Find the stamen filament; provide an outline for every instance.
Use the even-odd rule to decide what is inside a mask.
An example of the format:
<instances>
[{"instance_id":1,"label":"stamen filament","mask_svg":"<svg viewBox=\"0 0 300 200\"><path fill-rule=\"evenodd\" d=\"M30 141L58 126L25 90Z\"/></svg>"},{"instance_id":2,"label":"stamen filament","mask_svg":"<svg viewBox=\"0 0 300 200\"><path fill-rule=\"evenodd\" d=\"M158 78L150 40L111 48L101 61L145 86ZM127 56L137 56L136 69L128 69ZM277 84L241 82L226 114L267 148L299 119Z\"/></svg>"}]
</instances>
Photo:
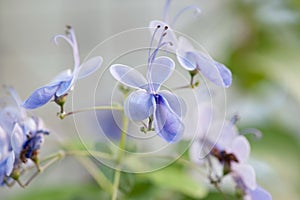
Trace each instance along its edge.
<instances>
[{"instance_id":1,"label":"stamen filament","mask_svg":"<svg viewBox=\"0 0 300 200\"><path fill-rule=\"evenodd\" d=\"M189 10L195 9L194 10L196 11L196 15L197 14L201 13L201 10L198 6L194 5L190 5L180 10L173 19L173 20L170 24L171 27L173 27L178 18L185 12Z\"/></svg>"},{"instance_id":2,"label":"stamen filament","mask_svg":"<svg viewBox=\"0 0 300 200\"><path fill-rule=\"evenodd\" d=\"M164 6L163 17L163 21L166 22L168 21L167 17L168 19L168 14L171 2L171 0L166 0L166 2Z\"/></svg>"}]
</instances>

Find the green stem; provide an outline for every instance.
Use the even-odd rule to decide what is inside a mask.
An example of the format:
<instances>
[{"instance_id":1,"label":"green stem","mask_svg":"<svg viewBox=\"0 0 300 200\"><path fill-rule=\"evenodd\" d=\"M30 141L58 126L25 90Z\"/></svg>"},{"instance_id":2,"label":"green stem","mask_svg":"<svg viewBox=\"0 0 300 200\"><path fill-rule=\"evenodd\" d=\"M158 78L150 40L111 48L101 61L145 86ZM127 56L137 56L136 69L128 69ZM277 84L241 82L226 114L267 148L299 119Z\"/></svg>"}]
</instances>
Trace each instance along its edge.
<instances>
[{"instance_id":1,"label":"green stem","mask_svg":"<svg viewBox=\"0 0 300 200\"><path fill-rule=\"evenodd\" d=\"M96 106L94 107L81 109L79 110L73 111L66 113L59 113L59 117L62 119L63 119L68 116L79 113L88 111L101 110L116 110L123 111L123 108L120 106Z\"/></svg>"},{"instance_id":2,"label":"green stem","mask_svg":"<svg viewBox=\"0 0 300 200\"><path fill-rule=\"evenodd\" d=\"M76 158L82 165L83 166L87 169L88 173L94 178L98 185L110 194L112 194L112 185L110 181L107 178L91 160L85 157L79 156L76 157Z\"/></svg>"},{"instance_id":3,"label":"green stem","mask_svg":"<svg viewBox=\"0 0 300 200\"><path fill-rule=\"evenodd\" d=\"M128 119L124 114L123 117L123 125L122 130L121 137L119 145L119 150L117 160L117 164L116 166L114 179L113 190L112 200L117 200L119 184L120 184L121 170L121 164L124 152L126 140L126 134L128 127Z\"/></svg>"}]
</instances>

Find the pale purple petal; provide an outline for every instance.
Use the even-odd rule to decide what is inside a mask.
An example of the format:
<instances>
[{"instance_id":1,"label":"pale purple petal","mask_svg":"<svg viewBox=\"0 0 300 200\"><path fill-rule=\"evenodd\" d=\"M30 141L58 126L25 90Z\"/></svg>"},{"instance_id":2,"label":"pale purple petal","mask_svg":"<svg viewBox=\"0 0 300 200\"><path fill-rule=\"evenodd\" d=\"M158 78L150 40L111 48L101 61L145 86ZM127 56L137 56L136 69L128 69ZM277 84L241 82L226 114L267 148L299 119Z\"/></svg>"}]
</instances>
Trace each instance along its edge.
<instances>
[{"instance_id":1,"label":"pale purple petal","mask_svg":"<svg viewBox=\"0 0 300 200\"><path fill-rule=\"evenodd\" d=\"M161 85L170 77L173 72L175 68L175 64L173 60L171 58L167 57L157 57L152 64L151 69L151 78L155 91L158 91Z\"/></svg>"},{"instance_id":2,"label":"pale purple petal","mask_svg":"<svg viewBox=\"0 0 300 200\"><path fill-rule=\"evenodd\" d=\"M145 119L150 116L153 112L152 95L151 95L144 90L138 90L136 91L131 93L126 99L124 105L124 111L127 117L132 120L135 121L141 121Z\"/></svg>"},{"instance_id":3,"label":"pale purple petal","mask_svg":"<svg viewBox=\"0 0 300 200\"><path fill-rule=\"evenodd\" d=\"M59 97L67 93L68 93L68 92L71 88L76 80L75 81L75 77L74 76L71 80L63 82L60 83L59 87L56 92L55 94L58 98Z\"/></svg>"},{"instance_id":4,"label":"pale purple petal","mask_svg":"<svg viewBox=\"0 0 300 200\"><path fill-rule=\"evenodd\" d=\"M155 105L154 120L154 127L156 132L164 139L168 142L175 142L181 139L182 135L184 131L184 126L180 118L170 107L166 99L160 95L156 95L154 100L153 98L153 104Z\"/></svg>"},{"instance_id":5,"label":"pale purple petal","mask_svg":"<svg viewBox=\"0 0 300 200\"><path fill-rule=\"evenodd\" d=\"M6 176L9 176L11 173L13 169L15 158L15 154L12 150L9 155L6 162L5 172Z\"/></svg>"},{"instance_id":6,"label":"pale purple petal","mask_svg":"<svg viewBox=\"0 0 300 200\"><path fill-rule=\"evenodd\" d=\"M125 65L119 64L115 64L110 67L110 71L113 76L116 80L129 87L136 88L134 89L139 89L147 84L147 82L145 78L143 77L141 73L134 69Z\"/></svg>"},{"instance_id":7,"label":"pale purple petal","mask_svg":"<svg viewBox=\"0 0 300 200\"><path fill-rule=\"evenodd\" d=\"M159 91L158 94L162 95L167 101L172 110L180 117L184 116L186 113L187 109L185 101L180 97L177 96L170 92L166 90L161 90L163 91Z\"/></svg>"},{"instance_id":8,"label":"pale purple petal","mask_svg":"<svg viewBox=\"0 0 300 200\"><path fill-rule=\"evenodd\" d=\"M186 70L191 71L195 70L197 66L197 58L198 58L196 54L193 52L185 52L184 50L184 52L179 49L178 48L176 55L177 55L177 59L181 66L186 69Z\"/></svg>"},{"instance_id":9,"label":"pale purple petal","mask_svg":"<svg viewBox=\"0 0 300 200\"><path fill-rule=\"evenodd\" d=\"M252 166L247 164L241 164L232 162L232 167L233 173L232 171L233 177L234 177L242 179L243 182L245 186L251 190L253 190L257 187L256 182L255 172Z\"/></svg>"},{"instance_id":10,"label":"pale purple petal","mask_svg":"<svg viewBox=\"0 0 300 200\"><path fill-rule=\"evenodd\" d=\"M203 142L201 142L197 140L193 142L189 149L189 156L192 162L199 164L200 164L200 165L205 163L205 158L204 158L202 150L203 150Z\"/></svg>"},{"instance_id":11,"label":"pale purple petal","mask_svg":"<svg viewBox=\"0 0 300 200\"><path fill-rule=\"evenodd\" d=\"M251 200L272 200L272 198L271 194L262 188L258 186L255 190L250 190L249 195L251 196Z\"/></svg>"},{"instance_id":12,"label":"pale purple petal","mask_svg":"<svg viewBox=\"0 0 300 200\"><path fill-rule=\"evenodd\" d=\"M232 143L231 150L230 150L237 158L240 164L248 160L250 153L250 145L247 139L243 136L239 136L235 138Z\"/></svg>"},{"instance_id":13,"label":"pale purple petal","mask_svg":"<svg viewBox=\"0 0 300 200\"><path fill-rule=\"evenodd\" d=\"M62 72L52 79L50 83L46 85L49 86L57 85L57 84L62 82L71 80L73 76L72 71L69 69L63 71Z\"/></svg>"},{"instance_id":14,"label":"pale purple petal","mask_svg":"<svg viewBox=\"0 0 300 200\"><path fill-rule=\"evenodd\" d=\"M95 72L101 65L103 61L103 58L99 56L95 57L94 57L85 62L79 67L79 71L77 79L81 79L86 77Z\"/></svg>"},{"instance_id":15,"label":"pale purple petal","mask_svg":"<svg viewBox=\"0 0 300 200\"><path fill-rule=\"evenodd\" d=\"M215 84L219 86L224 86L224 84L221 76L218 69L215 64L215 61L210 58L209 56L202 53L201 52L197 52L197 54L195 54L197 61L197 68L204 76L205 77Z\"/></svg>"},{"instance_id":16,"label":"pale purple petal","mask_svg":"<svg viewBox=\"0 0 300 200\"><path fill-rule=\"evenodd\" d=\"M7 145L9 145L8 141L9 142L7 137L7 133L5 132L1 126L0 127L0 160L2 160L2 156L4 156L7 152L9 148L9 146Z\"/></svg>"},{"instance_id":17,"label":"pale purple petal","mask_svg":"<svg viewBox=\"0 0 300 200\"><path fill-rule=\"evenodd\" d=\"M212 143L215 143L217 148L221 150L225 150L227 151L231 146L233 140L238 134L236 127L231 123L227 121L220 120L216 120L218 121L213 122L213 124L209 127L208 132L206 136Z\"/></svg>"},{"instance_id":18,"label":"pale purple petal","mask_svg":"<svg viewBox=\"0 0 300 200\"><path fill-rule=\"evenodd\" d=\"M24 108L29 109L34 109L39 107L49 102L56 92L59 86L60 85L55 85L51 86L46 86L39 88L33 92L30 96L22 105Z\"/></svg>"},{"instance_id":19,"label":"pale purple petal","mask_svg":"<svg viewBox=\"0 0 300 200\"><path fill-rule=\"evenodd\" d=\"M20 124L16 123L13 130L11 137L11 144L14 152L18 153L16 154L20 153L23 147L24 141L25 143L26 138L25 133L24 135L22 128L18 125Z\"/></svg>"},{"instance_id":20,"label":"pale purple petal","mask_svg":"<svg viewBox=\"0 0 300 200\"><path fill-rule=\"evenodd\" d=\"M217 67L221 77L222 77L223 82L223 86L227 88L228 87L231 85L232 81L232 74L230 70L224 65L220 63L215 61L214 64L215 62L216 67Z\"/></svg>"},{"instance_id":21,"label":"pale purple petal","mask_svg":"<svg viewBox=\"0 0 300 200\"><path fill-rule=\"evenodd\" d=\"M192 45L186 38L182 37L180 37L178 41L178 49L177 47L176 53L177 59L181 66L187 70L190 71L195 70L197 66L197 57L196 52L197 52Z\"/></svg>"}]
</instances>

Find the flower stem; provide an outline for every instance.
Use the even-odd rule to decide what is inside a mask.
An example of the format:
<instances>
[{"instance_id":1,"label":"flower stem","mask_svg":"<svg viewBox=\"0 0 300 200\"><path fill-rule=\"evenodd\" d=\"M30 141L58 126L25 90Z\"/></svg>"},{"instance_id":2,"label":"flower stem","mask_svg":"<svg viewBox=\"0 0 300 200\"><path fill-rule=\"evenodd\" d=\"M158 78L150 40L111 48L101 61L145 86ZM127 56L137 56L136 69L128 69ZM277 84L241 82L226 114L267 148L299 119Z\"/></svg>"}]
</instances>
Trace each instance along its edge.
<instances>
[{"instance_id":1,"label":"flower stem","mask_svg":"<svg viewBox=\"0 0 300 200\"><path fill-rule=\"evenodd\" d=\"M58 116L62 119L63 119L68 116L79 113L84 112L98 110L116 110L123 111L123 108L120 106L96 106L94 107L81 109L79 110L73 111L66 113L58 113Z\"/></svg>"},{"instance_id":2,"label":"flower stem","mask_svg":"<svg viewBox=\"0 0 300 200\"><path fill-rule=\"evenodd\" d=\"M113 187L113 191L112 200L117 200L119 184L120 184L121 170L121 164L124 152L126 140L126 134L128 127L128 123L129 123L128 119L124 114L123 117L123 125L122 130L121 137L119 145L119 150L118 154L116 167L115 171ZM125 93L125 97L126 99L126 95Z\"/></svg>"}]
</instances>

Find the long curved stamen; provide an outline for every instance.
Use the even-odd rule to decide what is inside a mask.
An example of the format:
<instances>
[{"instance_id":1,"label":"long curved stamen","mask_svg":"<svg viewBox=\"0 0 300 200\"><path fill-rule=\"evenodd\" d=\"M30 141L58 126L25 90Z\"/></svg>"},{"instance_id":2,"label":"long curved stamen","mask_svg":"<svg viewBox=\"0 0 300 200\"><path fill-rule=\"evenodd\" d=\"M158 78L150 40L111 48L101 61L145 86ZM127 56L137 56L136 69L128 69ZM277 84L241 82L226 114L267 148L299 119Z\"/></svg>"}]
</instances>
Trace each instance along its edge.
<instances>
[{"instance_id":1,"label":"long curved stamen","mask_svg":"<svg viewBox=\"0 0 300 200\"><path fill-rule=\"evenodd\" d=\"M164 6L163 17L163 21L166 22L168 21L168 14L171 2L171 0L166 0L166 2Z\"/></svg>"},{"instance_id":2,"label":"long curved stamen","mask_svg":"<svg viewBox=\"0 0 300 200\"><path fill-rule=\"evenodd\" d=\"M261 139L262 135L261 131L255 128L247 128L240 131L241 136L242 135L247 135L249 134L255 136L256 139Z\"/></svg>"},{"instance_id":3,"label":"long curved stamen","mask_svg":"<svg viewBox=\"0 0 300 200\"><path fill-rule=\"evenodd\" d=\"M192 5L188 6L180 10L173 19L173 20L170 25L172 27L173 27L178 18L185 12L189 10L194 10L196 11L196 15L199 15L197 14L201 13L201 9L197 6L195 5Z\"/></svg>"},{"instance_id":4,"label":"long curved stamen","mask_svg":"<svg viewBox=\"0 0 300 200\"><path fill-rule=\"evenodd\" d=\"M158 51L155 51L159 49L163 39L167 33L166 30L167 32L168 28L169 27L165 26L163 31L162 32L161 36L158 42L158 45L157 46L153 52L148 58L148 70L149 68L156 55ZM154 58L153 57L154 55Z\"/></svg>"},{"instance_id":5,"label":"long curved stamen","mask_svg":"<svg viewBox=\"0 0 300 200\"><path fill-rule=\"evenodd\" d=\"M151 59L150 61L151 65L154 60L158 52L161 48L165 46L170 45L172 46L174 44L171 42L164 42L162 43L155 49L151 55Z\"/></svg>"},{"instance_id":6,"label":"long curved stamen","mask_svg":"<svg viewBox=\"0 0 300 200\"><path fill-rule=\"evenodd\" d=\"M79 53L78 46L76 38L75 33L71 26L67 26L67 28L66 35L59 34L54 36L52 40L57 46L58 44L58 38L61 38L65 40L71 47L73 51L74 64L75 68L79 66L80 64L80 58Z\"/></svg>"},{"instance_id":7,"label":"long curved stamen","mask_svg":"<svg viewBox=\"0 0 300 200\"><path fill-rule=\"evenodd\" d=\"M73 52L74 62L75 68L78 67L79 67L80 63L80 58L79 53L78 46L74 30L71 26L67 25L66 28L67 26L67 32L66 32L68 37L69 37L73 44Z\"/></svg>"},{"instance_id":8,"label":"long curved stamen","mask_svg":"<svg viewBox=\"0 0 300 200\"><path fill-rule=\"evenodd\" d=\"M155 91L152 81L151 73L152 69L152 63L154 60L157 54L159 49L166 44L164 43L166 42L162 43L163 38L167 33L165 32L169 29L167 28L169 27L165 26L163 31L162 32L161 36L159 40L158 45L156 48L148 58L148 62L147 77L149 88L149 89L151 93L155 93ZM159 28L155 29L158 30L158 29ZM149 53L151 50L150 48L150 50Z\"/></svg>"},{"instance_id":9,"label":"long curved stamen","mask_svg":"<svg viewBox=\"0 0 300 200\"><path fill-rule=\"evenodd\" d=\"M150 57L153 43L155 36L158 30L161 26L159 24L154 31L150 42L150 47L148 53L148 59Z\"/></svg>"},{"instance_id":10,"label":"long curved stamen","mask_svg":"<svg viewBox=\"0 0 300 200\"><path fill-rule=\"evenodd\" d=\"M73 43L72 42L67 36L59 34L60 35L55 35L52 40L57 46L58 44L58 40L56 39L60 38L64 39L73 49Z\"/></svg>"}]
</instances>

